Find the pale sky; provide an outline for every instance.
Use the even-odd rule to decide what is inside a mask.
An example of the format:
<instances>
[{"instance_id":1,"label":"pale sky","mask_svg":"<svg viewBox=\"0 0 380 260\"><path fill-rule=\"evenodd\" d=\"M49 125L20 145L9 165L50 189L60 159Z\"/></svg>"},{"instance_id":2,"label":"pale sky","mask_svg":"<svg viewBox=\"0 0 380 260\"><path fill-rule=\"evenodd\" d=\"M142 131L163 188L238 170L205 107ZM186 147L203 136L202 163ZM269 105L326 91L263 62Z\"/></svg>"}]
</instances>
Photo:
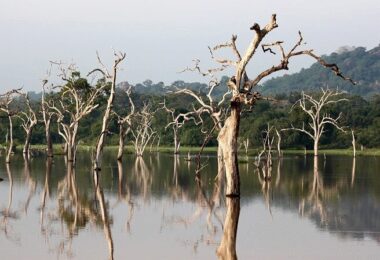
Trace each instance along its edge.
<instances>
[{"instance_id":1,"label":"pale sky","mask_svg":"<svg viewBox=\"0 0 380 260\"><path fill-rule=\"evenodd\" d=\"M126 51L127 57L119 74L118 81L127 81L135 83L150 79L155 82L162 81L168 84L178 79L189 81L203 81L199 75L190 73L178 74L177 72L190 65L193 58L200 58L207 68L212 65L207 47L228 41L233 33L238 35L238 46L242 52L254 34L248 29L255 21L263 26L268 22L272 13L276 13L279 26L264 42L283 40L287 47L297 41L297 31L301 30L309 48L313 48L317 54L328 54L343 46L363 46L369 49L380 44L380 0L320 0L316 1L286 0L265 1L261 0L193 0L189 1L173 0L9 0L0 0L0 31L1 35L0 62L0 91L22 86L28 90L40 91L40 81L49 66L49 60L59 60L76 63L83 74L97 66L96 51L98 51L108 65L112 63L112 49ZM261 51L248 68L249 75L254 75L277 61L268 54L262 55ZM312 60L305 58L293 60L290 73L311 65Z\"/></svg>"}]
</instances>

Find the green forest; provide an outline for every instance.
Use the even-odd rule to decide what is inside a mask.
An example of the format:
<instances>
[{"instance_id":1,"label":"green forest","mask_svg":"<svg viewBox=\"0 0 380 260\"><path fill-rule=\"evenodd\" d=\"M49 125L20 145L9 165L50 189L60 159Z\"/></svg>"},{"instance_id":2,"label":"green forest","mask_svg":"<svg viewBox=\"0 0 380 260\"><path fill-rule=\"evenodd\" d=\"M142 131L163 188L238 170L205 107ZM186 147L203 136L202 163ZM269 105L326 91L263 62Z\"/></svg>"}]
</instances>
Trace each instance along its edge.
<instances>
[{"instance_id":1,"label":"green forest","mask_svg":"<svg viewBox=\"0 0 380 260\"><path fill-rule=\"evenodd\" d=\"M328 87L332 89L338 88L347 92L344 96L347 100L325 107L323 112L335 117L342 113L339 123L344 128L345 132L340 131L333 127L328 126L320 141L321 149L346 148L351 147L351 129L355 132L357 144L366 148L380 147L380 137L377 132L380 127L380 74L380 46L368 51L361 47L355 48L343 48L323 58L330 62L339 64L344 72L359 84L353 85L343 81L321 66L314 64L309 68L303 69L298 73L274 78L269 80L258 86L256 90L265 96L271 97L271 101L265 100L258 101L252 109L242 112L242 118L240 128L240 143L248 139L251 147L258 147L262 145L262 134L269 124L279 130L288 128L292 125L299 126L301 121L307 124L309 119L301 110L296 107L292 109L293 104L301 97L301 89L314 96L320 95L320 89ZM161 107L164 100L168 108L175 109L175 114L185 113L191 110L194 100L191 96L172 93L179 89L189 89L193 91L203 99L207 99L208 84L196 82L189 83L179 80L167 86L162 82L155 83L149 80L132 86L127 82L122 82L117 85L114 106L115 113L110 122L107 145L117 145L118 139L118 126L117 115L125 115L132 108L125 90L131 87L132 91L131 98L138 111L145 105L149 105L151 111L155 111L151 127L156 133L152 140L162 146L173 146L173 132L170 127L165 127L171 122L171 115ZM94 145L101 131L102 117L106 105L107 87L104 93L96 102L99 106L80 121L78 132L78 139L81 145ZM179 131L180 146L200 146L204 141L206 134L212 129L213 123L209 117L203 116L204 123L202 128L206 131L200 131L200 126L195 124L195 120L188 120ZM302 132L290 131L282 131L282 147L288 149L311 148L313 144L311 139ZM32 144L45 144L44 128L40 111L37 115L39 122L34 130L31 141ZM73 76L76 87L86 95L86 89L96 88L103 80L99 80L93 87L78 71ZM25 138L25 133L21 126L22 120L15 115L14 120L14 137L16 146L22 144ZM223 76L212 93L214 99L219 102L227 89L228 76ZM0 144L5 145L7 139L8 119L3 112L0 119ZM41 93L28 92L32 107L37 111L41 110ZM54 144L63 143L62 138L58 135L57 123L52 123L52 139ZM12 105L15 111L22 111L25 102L20 97ZM215 146L217 133L213 132L206 146ZM61 93L52 91L49 95L53 98ZM130 132L126 139L126 144L131 142Z\"/></svg>"}]
</instances>

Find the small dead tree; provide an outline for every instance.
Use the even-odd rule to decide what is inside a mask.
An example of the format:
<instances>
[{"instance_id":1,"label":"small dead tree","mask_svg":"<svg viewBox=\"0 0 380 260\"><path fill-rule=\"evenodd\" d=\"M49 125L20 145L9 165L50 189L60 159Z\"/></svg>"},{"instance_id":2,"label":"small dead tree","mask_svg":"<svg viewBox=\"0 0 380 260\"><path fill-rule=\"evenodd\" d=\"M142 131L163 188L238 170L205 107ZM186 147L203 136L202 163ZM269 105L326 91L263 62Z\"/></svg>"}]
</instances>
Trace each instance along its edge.
<instances>
[{"instance_id":1,"label":"small dead tree","mask_svg":"<svg viewBox=\"0 0 380 260\"><path fill-rule=\"evenodd\" d=\"M174 154L178 154L180 146L179 133L180 128L182 128L187 121L193 120L196 125L200 124L202 122L197 122L195 116L199 114L202 110L202 108L198 109L198 111L190 111L186 113L176 113L176 111L173 107L169 109L166 105L166 100L164 99L163 103L160 104L162 105L161 109L166 110L164 111L171 115L170 121L171 120L165 127L166 131L168 127L172 127L173 132L174 146Z\"/></svg>"},{"instance_id":2,"label":"small dead tree","mask_svg":"<svg viewBox=\"0 0 380 260\"><path fill-rule=\"evenodd\" d=\"M144 104L143 108L138 112L134 115L133 123L134 127L131 128L131 132L133 136L134 140L132 142L134 145L135 152L137 156L142 156L144 152L146 147L151 140L151 138L157 133L152 128L152 123L153 117L155 112L151 111L150 105Z\"/></svg>"},{"instance_id":3,"label":"small dead tree","mask_svg":"<svg viewBox=\"0 0 380 260\"><path fill-rule=\"evenodd\" d=\"M16 115L18 113L13 109L11 108L11 104L15 98L15 97L20 95L20 93L21 89L14 89L0 95L0 111L3 111L6 115L8 119L9 124L8 129L6 156L6 162L7 164L11 162L10 158L13 150L13 124L12 117Z\"/></svg>"},{"instance_id":4,"label":"small dead tree","mask_svg":"<svg viewBox=\"0 0 380 260\"><path fill-rule=\"evenodd\" d=\"M196 171L197 175L200 171L200 156L203 149L210 139L214 131L218 133L223 127L227 114L227 109L226 104L227 98L231 95L231 91L227 91L220 100L216 100L214 96L214 90L215 90L222 85L216 75L216 73L224 70L227 66L223 64L221 67L208 69L209 70L203 71L200 67L200 60L196 59L194 61L194 67L185 69L182 72L188 71L193 72L198 72L202 77L206 77L209 79L208 88L208 92L203 95L201 93L197 93L192 90L188 89L181 89L176 91L175 94L184 94L189 96L194 99L193 110L200 111L199 116L200 121L202 125L201 131L206 134L204 141L201 148L201 151L198 155L198 166ZM218 176L220 177L224 176L223 156L221 151L218 146L217 154L218 162ZM204 122L201 115L206 114L212 119L214 126L208 131L204 129L203 130Z\"/></svg>"},{"instance_id":5,"label":"small dead tree","mask_svg":"<svg viewBox=\"0 0 380 260\"><path fill-rule=\"evenodd\" d=\"M58 64L61 72L61 76L65 83L63 86L56 86L60 88L58 104L48 107L57 113L58 133L65 140L67 147L67 158L69 162L73 162L73 166L75 163L78 139L77 138L79 122L100 105L96 104L96 100L102 93L106 85L95 87L89 85L86 79L80 77L80 74L73 65L70 65L65 69L60 62Z\"/></svg>"},{"instance_id":6,"label":"small dead tree","mask_svg":"<svg viewBox=\"0 0 380 260\"><path fill-rule=\"evenodd\" d=\"M313 139L314 143L314 155L317 156L318 154L318 148L320 139L322 135L325 131L325 127L328 123L333 126L339 130L344 132L344 129L340 126L338 121L341 117L342 113L340 113L337 117L333 117L326 113L323 113L323 109L330 104L333 104L344 101L349 101L344 98L340 98L344 92L338 91L339 90L334 91L329 89L325 89L321 88L322 94L318 99L314 97L303 92L301 98L293 105L292 110L294 107L298 107L307 114L311 121L306 128L304 121L301 127L294 127L293 125L288 129L298 131L306 134Z\"/></svg>"},{"instance_id":7,"label":"small dead tree","mask_svg":"<svg viewBox=\"0 0 380 260\"><path fill-rule=\"evenodd\" d=\"M21 125L25 132L25 140L23 148L23 153L25 156L29 156L30 150L29 152L30 147L30 143L34 127L36 126L38 122L36 114L30 103L30 101L29 97L27 93L23 93L25 94L20 94L24 97L26 105L25 111L20 111L17 116L22 122Z\"/></svg>"},{"instance_id":8,"label":"small dead tree","mask_svg":"<svg viewBox=\"0 0 380 260\"><path fill-rule=\"evenodd\" d=\"M98 61L102 68L98 68L90 72L89 75L97 71L101 73L106 80L105 84L111 83L110 93L108 97L107 105L103 116L102 127L100 135L96 145L96 153L94 161L94 170L101 170L101 160L105 139L108 132L108 126L112 110L113 104L115 98L116 80L118 65L125 59L126 55L125 53L118 53L114 52L115 59L113 65L112 69L112 73L109 73L106 67L102 62L98 54L97 55Z\"/></svg>"},{"instance_id":9,"label":"small dead tree","mask_svg":"<svg viewBox=\"0 0 380 260\"><path fill-rule=\"evenodd\" d=\"M126 91L127 96L129 100L130 107L130 112L125 116L123 116L117 115L118 119L119 133L119 139L118 152L117 159L118 161L122 161L122 160L124 149L125 138L130 131L131 129L132 123L132 119L135 113L135 106L133 101L131 97L131 93L132 87L129 87Z\"/></svg>"}]
</instances>

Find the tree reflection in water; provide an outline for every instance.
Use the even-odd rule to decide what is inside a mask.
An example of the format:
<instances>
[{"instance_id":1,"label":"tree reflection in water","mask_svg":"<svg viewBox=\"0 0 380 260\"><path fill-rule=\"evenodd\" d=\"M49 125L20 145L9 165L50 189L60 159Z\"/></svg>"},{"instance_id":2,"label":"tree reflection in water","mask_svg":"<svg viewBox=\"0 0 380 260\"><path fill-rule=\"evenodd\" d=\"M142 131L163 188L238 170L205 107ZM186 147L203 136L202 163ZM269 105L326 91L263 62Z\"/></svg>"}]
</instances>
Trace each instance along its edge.
<instances>
[{"instance_id":1,"label":"tree reflection in water","mask_svg":"<svg viewBox=\"0 0 380 260\"><path fill-rule=\"evenodd\" d=\"M9 221L10 219L13 220L17 220L19 216L19 215L16 211L12 211L11 206L12 208L13 194L13 180L12 173L10 169L10 164L6 162L6 170L9 182L8 203L7 207L1 210L2 219L1 220L0 226L0 230L3 231L6 238L14 242L18 242L19 241L19 237L13 230L13 228Z\"/></svg>"},{"instance_id":2,"label":"tree reflection in water","mask_svg":"<svg viewBox=\"0 0 380 260\"><path fill-rule=\"evenodd\" d=\"M324 203L324 189L323 180L319 174L318 161L318 156L314 156L313 173L313 180L311 188L309 194L307 198L302 198L300 203L299 210L301 216L310 216L316 214L320 217L321 223L324 223L326 219L326 213Z\"/></svg>"},{"instance_id":3,"label":"tree reflection in water","mask_svg":"<svg viewBox=\"0 0 380 260\"><path fill-rule=\"evenodd\" d=\"M123 169L123 165L121 161L118 161L118 194L117 205L121 200L125 200L128 206L128 214L125 226L127 230L130 234L131 230L131 222L133 217L134 209L134 203L132 200L131 191L127 181L127 174L124 174Z\"/></svg>"},{"instance_id":4,"label":"tree reflection in water","mask_svg":"<svg viewBox=\"0 0 380 260\"><path fill-rule=\"evenodd\" d=\"M223 235L219 246L217 250L217 255L219 259L226 260L232 260L237 259L236 247L236 243L238 224L240 212L240 198L226 197L226 207L227 211L226 212L225 219L223 227Z\"/></svg>"}]
</instances>

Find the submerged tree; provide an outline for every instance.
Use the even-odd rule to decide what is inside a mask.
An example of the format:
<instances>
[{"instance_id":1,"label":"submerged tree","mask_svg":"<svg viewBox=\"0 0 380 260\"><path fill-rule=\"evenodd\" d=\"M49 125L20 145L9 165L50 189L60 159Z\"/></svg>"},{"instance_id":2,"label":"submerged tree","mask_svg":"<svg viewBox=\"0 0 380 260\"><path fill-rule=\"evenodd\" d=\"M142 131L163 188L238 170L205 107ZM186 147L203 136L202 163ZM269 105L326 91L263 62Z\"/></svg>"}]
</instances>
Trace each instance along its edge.
<instances>
[{"instance_id":1,"label":"submerged tree","mask_svg":"<svg viewBox=\"0 0 380 260\"><path fill-rule=\"evenodd\" d=\"M102 156L105 139L108 132L108 126L111 114L113 107L113 103L115 98L116 80L118 65L125 59L126 55L125 53L114 53L115 58L112 69L112 73L108 72L108 71L100 59L99 55L97 55L99 63L102 67L94 70L90 73L97 71L101 72L105 80L105 84L110 83L110 93L108 97L107 105L103 116L102 127L100 135L96 145L96 153L94 161L94 170L101 170L101 156Z\"/></svg>"},{"instance_id":2,"label":"submerged tree","mask_svg":"<svg viewBox=\"0 0 380 260\"><path fill-rule=\"evenodd\" d=\"M61 89L58 94L59 96L59 101L55 104L48 107L55 111L57 116L58 128L59 135L65 140L67 148L67 160L75 163L76 153L78 140L77 138L79 122L100 105L96 102L98 97L101 95L106 85L103 85L94 87L89 84L86 79L81 77L80 74L72 64L65 69L60 63L61 76L65 83L63 86L56 86Z\"/></svg>"},{"instance_id":3,"label":"submerged tree","mask_svg":"<svg viewBox=\"0 0 380 260\"><path fill-rule=\"evenodd\" d=\"M122 159L124 151L124 147L125 139L128 134L131 130L132 122L133 115L135 114L135 106L133 101L131 97L131 92L132 88L130 86L126 91L127 96L129 101L130 109L130 111L124 116L117 115L118 119L119 133L119 139L118 152L117 159L118 161L122 161Z\"/></svg>"},{"instance_id":4,"label":"submerged tree","mask_svg":"<svg viewBox=\"0 0 380 260\"><path fill-rule=\"evenodd\" d=\"M53 103L53 95L50 90L50 93L47 93L48 90L46 84L47 86L48 80L46 79L42 81L42 86L41 105L41 109L43 120L45 127L46 150L46 153L48 157L53 157L53 149L51 133L51 125L53 117L55 113L53 110L49 109L49 107L54 106Z\"/></svg>"},{"instance_id":5,"label":"submerged tree","mask_svg":"<svg viewBox=\"0 0 380 260\"><path fill-rule=\"evenodd\" d=\"M236 44L237 36L233 35L230 42L210 48L213 58L217 62L225 66L231 66L235 67L235 75L231 77L228 83L228 87L232 92L232 97L230 103L230 113L218 135L219 149L221 149L223 156L223 160L227 181L226 196L240 196L240 182L237 153L240 119L241 112L244 105L251 107L255 104L257 100L261 99L261 95L253 90L264 78L278 71L287 70L291 58L303 55L309 56L316 60L323 66L332 70L338 76L353 83L354 81L342 75L341 71L336 64L330 64L326 62L320 57L314 54L313 50L298 50L304 42L301 33L299 33L299 41L286 53L280 40L270 44L261 44L262 41L272 30L278 27L275 14L273 14L269 23L262 28L256 22L250 29L254 32L254 36L246 50L242 56L237 48ZM279 63L263 71L251 80L246 71L246 67L260 45L264 52L269 52L275 55L273 48L278 48L281 54L281 59ZM220 59L215 57L213 52L222 48L231 48L236 57L235 61L228 59Z\"/></svg>"},{"instance_id":6,"label":"submerged tree","mask_svg":"<svg viewBox=\"0 0 380 260\"><path fill-rule=\"evenodd\" d=\"M20 111L18 115L18 118L20 118L22 122L21 125L25 132L25 140L23 149L23 153L25 156L29 156L30 140L31 142L32 133L34 129L38 122L37 118L36 113L32 107L29 98L28 94L22 94L25 100L26 106L25 111Z\"/></svg>"},{"instance_id":7,"label":"submerged tree","mask_svg":"<svg viewBox=\"0 0 380 260\"><path fill-rule=\"evenodd\" d=\"M152 111L150 105L144 104L143 108L135 114L133 121L133 127L131 128L131 132L133 136L132 142L134 146L135 152L137 156L142 156L144 152L147 145L148 145L152 138L156 133L152 127L152 122L154 115L154 111Z\"/></svg>"},{"instance_id":8,"label":"submerged tree","mask_svg":"<svg viewBox=\"0 0 380 260\"><path fill-rule=\"evenodd\" d=\"M335 91L331 90L327 88L328 89L322 89L322 94L318 99L311 96L303 92L302 93L302 97L293 105L300 108L310 118L311 122L307 124L309 126L305 127L305 122L303 122L302 127L295 127L292 125L290 129L301 132L306 134L313 139L314 143L314 155L317 156L318 152L319 142L322 135L325 131L325 127L328 123L333 126L339 130L344 132L343 128L339 124L339 120L341 116L341 112L337 117L333 117L328 114L323 112L323 110L326 106L330 104L334 104L343 101L349 101L344 98L338 98L345 92Z\"/></svg>"},{"instance_id":9,"label":"submerged tree","mask_svg":"<svg viewBox=\"0 0 380 260\"><path fill-rule=\"evenodd\" d=\"M17 113L15 109L11 107L12 102L14 101L15 97L20 95L20 90L22 89L14 89L12 90L0 95L0 111L3 111L8 119L9 124L8 127L7 139L6 160L6 164L10 163L10 159L13 149L13 122L12 117L16 115Z\"/></svg>"},{"instance_id":10,"label":"submerged tree","mask_svg":"<svg viewBox=\"0 0 380 260\"><path fill-rule=\"evenodd\" d=\"M162 104L162 109L164 109L169 115L170 113L170 122L165 126L165 130L169 127L171 127L173 131L174 147L174 154L178 154L180 146L179 133L180 128L182 128L187 121L193 120L196 125L200 124L202 122L197 122L195 116L199 114L202 110L202 108L201 108L196 111L191 111L184 113L179 113L173 108L168 108L166 105L166 99Z\"/></svg>"}]
</instances>

